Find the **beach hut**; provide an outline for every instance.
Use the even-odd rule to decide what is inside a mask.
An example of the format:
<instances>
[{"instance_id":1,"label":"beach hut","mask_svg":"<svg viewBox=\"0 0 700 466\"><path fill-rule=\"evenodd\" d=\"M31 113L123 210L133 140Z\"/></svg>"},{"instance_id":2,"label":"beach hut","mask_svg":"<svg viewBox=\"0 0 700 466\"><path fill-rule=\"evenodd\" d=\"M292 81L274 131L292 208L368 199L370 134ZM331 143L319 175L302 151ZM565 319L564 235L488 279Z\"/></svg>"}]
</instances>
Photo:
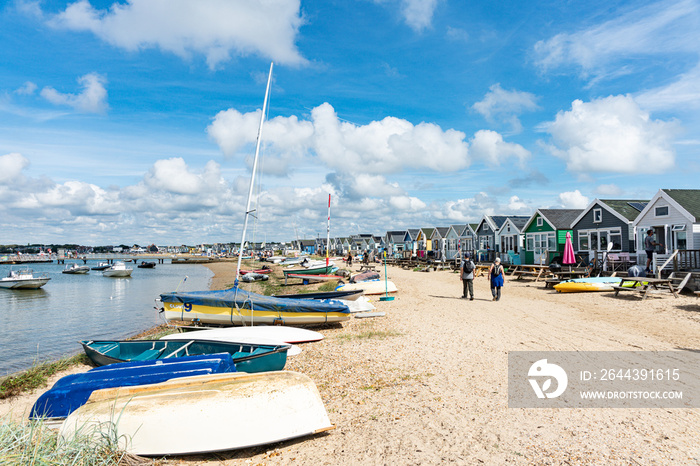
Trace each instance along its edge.
<instances>
[{"instance_id":1,"label":"beach hut","mask_svg":"<svg viewBox=\"0 0 700 466\"><path fill-rule=\"evenodd\" d=\"M418 245L418 237L420 234L420 229L406 229L407 237L406 236L407 243L407 250L411 250L411 257L417 257Z\"/></svg>"},{"instance_id":2,"label":"beach hut","mask_svg":"<svg viewBox=\"0 0 700 466\"><path fill-rule=\"evenodd\" d=\"M401 256L402 252L407 249L408 237L407 239L408 232L405 230L394 231L388 231L385 235L385 242L387 249L387 254L392 256L397 257Z\"/></svg>"},{"instance_id":3,"label":"beach hut","mask_svg":"<svg viewBox=\"0 0 700 466\"><path fill-rule=\"evenodd\" d=\"M465 223L460 225L452 225L450 226L446 235L447 244L446 251L447 256L446 259L451 260L459 257L462 255L461 240L461 235L464 231L467 226Z\"/></svg>"},{"instance_id":4,"label":"beach hut","mask_svg":"<svg viewBox=\"0 0 700 466\"><path fill-rule=\"evenodd\" d=\"M591 260L600 255L606 250L609 242L613 243L611 253L628 262L636 262L633 257L635 253L635 235L634 222L649 201L645 200L610 200L594 199L572 223L573 234L572 239L576 252L587 256Z\"/></svg>"},{"instance_id":5,"label":"beach hut","mask_svg":"<svg viewBox=\"0 0 700 466\"><path fill-rule=\"evenodd\" d=\"M477 223L466 224L460 235L460 250L463 252L467 252L474 253L475 249L476 228L478 227Z\"/></svg>"},{"instance_id":6,"label":"beach hut","mask_svg":"<svg viewBox=\"0 0 700 466\"><path fill-rule=\"evenodd\" d=\"M310 239L312 240L306 239L302 240L299 240L299 245L300 245L299 249L303 252L307 254L315 254L317 249L317 244L316 240Z\"/></svg>"},{"instance_id":7,"label":"beach hut","mask_svg":"<svg viewBox=\"0 0 700 466\"><path fill-rule=\"evenodd\" d=\"M522 230L525 235L525 245L524 264L549 264L554 258L563 254L567 232L572 233L571 226L574 220L582 213L584 209L538 209L530 218Z\"/></svg>"},{"instance_id":8,"label":"beach hut","mask_svg":"<svg viewBox=\"0 0 700 466\"><path fill-rule=\"evenodd\" d=\"M636 236L635 245L639 263L646 263L646 254L644 248L644 239L648 230L653 230L656 242L664 245L657 247L654 259L654 270L675 250L680 250L681 262L685 261L686 251L700 249L700 190L692 189L660 189L640 213L634 222ZM684 268L697 268L698 264L684 264Z\"/></svg>"},{"instance_id":9,"label":"beach hut","mask_svg":"<svg viewBox=\"0 0 700 466\"><path fill-rule=\"evenodd\" d=\"M435 227L430 237L430 241L432 242L433 258L441 260L445 260L447 246L446 242L447 238L446 237L450 227Z\"/></svg>"},{"instance_id":10,"label":"beach hut","mask_svg":"<svg viewBox=\"0 0 700 466\"><path fill-rule=\"evenodd\" d=\"M508 216L500 227L496 233L497 241L497 250L501 253L500 256L503 262L510 264L520 265L521 261L520 253L524 244L524 235L522 231L530 218L527 216Z\"/></svg>"},{"instance_id":11,"label":"beach hut","mask_svg":"<svg viewBox=\"0 0 700 466\"><path fill-rule=\"evenodd\" d=\"M421 259L427 259L429 255L432 256L432 243L431 239L434 228L421 228L418 233L416 240L417 244L417 257Z\"/></svg>"}]
</instances>

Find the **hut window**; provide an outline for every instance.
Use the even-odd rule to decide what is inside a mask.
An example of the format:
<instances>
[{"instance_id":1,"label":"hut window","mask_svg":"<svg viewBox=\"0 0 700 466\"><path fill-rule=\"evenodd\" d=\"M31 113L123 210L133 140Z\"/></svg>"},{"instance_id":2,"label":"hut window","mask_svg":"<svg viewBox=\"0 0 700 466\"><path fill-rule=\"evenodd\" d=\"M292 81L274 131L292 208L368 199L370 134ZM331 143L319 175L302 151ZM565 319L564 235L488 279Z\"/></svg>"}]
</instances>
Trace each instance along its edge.
<instances>
[{"instance_id":1,"label":"hut window","mask_svg":"<svg viewBox=\"0 0 700 466\"><path fill-rule=\"evenodd\" d=\"M538 217L537 220L537 227L539 227L543 226L543 219L542 217Z\"/></svg>"},{"instance_id":2,"label":"hut window","mask_svg":"<svg viewBox=\"0 0 700 466\"><path fill-rule=\"evenodd\" d=\"M579 251L588 251L589 249L589 238L587 232L579 232Z\"/></svg>"},{"instance_id":3,"label":"hut window","mask_svg":"<svg viewBox=\"0 0 700 466\"><path fill-rule=\"evenodd\" d=\"M593 212L593 222L596 223L601 223L602 221L602 209L594 209Z\"/></svg>"},{"instance_id":4,"label":"hut window","mask_svg":"<svg viewBox=\"0 0 700 466\"><path fill-rule=\"evenodd\" d=\"M669 215L669 207L667 206L659 206L655 208L655 216L658 217L665 217Z\"/></svg>"}]
</instances>

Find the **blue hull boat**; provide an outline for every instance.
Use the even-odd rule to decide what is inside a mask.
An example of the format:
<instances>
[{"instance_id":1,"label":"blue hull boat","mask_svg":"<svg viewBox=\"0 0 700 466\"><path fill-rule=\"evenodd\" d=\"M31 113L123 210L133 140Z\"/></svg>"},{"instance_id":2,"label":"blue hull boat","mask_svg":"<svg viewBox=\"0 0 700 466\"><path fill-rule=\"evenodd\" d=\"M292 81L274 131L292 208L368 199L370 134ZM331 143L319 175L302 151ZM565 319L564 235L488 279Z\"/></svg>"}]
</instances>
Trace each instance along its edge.
<instances>
[{"instance_id":1,"label":"blue hull boat","mask_svg":"<svg viewBox=\"0 0 700 466\"><path fill-rule=\"evenodd\" d=\"M64 376L55 383L51 389L41 395L32 408L29 418L62 419L87 402L93 391L100 389L142 385L158 383L177 378L222 373L237 372L233 359L229 353L202 355L159 360L122 363L99 367L83 373Z\"/></svg>"},{"instance_id":2,"label":"blue hull boat","mask_svg":"<svg viewBox=\"0 0 700 466\"><path fill-rule=\"evenodd\" d=\"M258 344L199 340L130 340L126 341L80 341L87 356L98 366L102 366L116 363L136 361L163 360L187 356L213 354L225 352L230 354L238 372L245 372L250 373L282 370L286 363L287 353L291 345L287 344Z\"/></svg>"}]
</instances>

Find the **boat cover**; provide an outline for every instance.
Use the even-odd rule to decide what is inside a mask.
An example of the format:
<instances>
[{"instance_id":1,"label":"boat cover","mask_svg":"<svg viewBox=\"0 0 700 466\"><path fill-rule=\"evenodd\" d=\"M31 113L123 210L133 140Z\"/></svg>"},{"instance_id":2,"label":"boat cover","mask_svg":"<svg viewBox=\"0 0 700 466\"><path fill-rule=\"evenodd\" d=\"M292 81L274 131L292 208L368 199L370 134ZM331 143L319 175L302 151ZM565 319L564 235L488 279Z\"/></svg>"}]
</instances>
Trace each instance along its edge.
<instances>
[{"instance_id":1,"label":"boat cover","mask_svg":"<svg viewBox=\"0 0 700 466\"><path fill-rule=\"evenodd\" d=\"M45 417L50 418L63 418L87 402L92 392L99 389L159 383L176 378L237 371L230 353L215 354L192 356L159 360L120 363L99 367L83 373L67 375L57 381L50 390L42 394L32 407L30 419Z\"/></svg>"},{"instance_id":2,"label":"boat cover","mask_svg":"<svg viewBox=\"0 0 700 466\"><path fill-rule=\"evenodd\" d=\"M230 308L251 309L260 311L309 313L307 312L346 313L350 312L347 306L341 302L336 300L286 299L262 295L234 287L227 290L180 292L165 293L160 295L162 302L177 302L185 304L216 307Z\"/></svg>"}]
</instances>

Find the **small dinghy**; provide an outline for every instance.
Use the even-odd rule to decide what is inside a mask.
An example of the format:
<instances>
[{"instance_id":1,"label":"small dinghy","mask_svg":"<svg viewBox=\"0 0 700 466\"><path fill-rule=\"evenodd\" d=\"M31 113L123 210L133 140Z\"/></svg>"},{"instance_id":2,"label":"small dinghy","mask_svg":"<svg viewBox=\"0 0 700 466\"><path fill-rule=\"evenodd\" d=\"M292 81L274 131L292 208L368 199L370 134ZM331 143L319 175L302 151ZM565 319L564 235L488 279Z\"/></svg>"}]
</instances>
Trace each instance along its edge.
<instances>
[{"instance_id":1,"label":"small dinghy","mask_svg":"<svg viewBox=\"0 0 700 466\"><path fill-rule=\"evenodd\" d=\"M379 279L380 280L372 280L355 283L349 283L340 285L336 287L336 291L363 290L365 295L378 295L388 293L393 293L397 292L397 286L390 280L387 281Z\"/></svg>"},{"instance_id":2,"label":"small dinghy","mask_svg":"<svg viewBox=\"0 0 700 466\"><path fill-rule=\"evenodd\" d=\"M181 378L157 384L99 390L93 393L87 403L68 416L60 429L59 438L69 442L78 432L82 435L104 435L105 426L113 427L121 449L131 454L147 456L178 455L222 451L269 444L322 432L333 428L314 382L304 374L287 371L253 374L218 374Z\"/></svg>"},{"instance_id":3,"label":"small dinghy","mask_svg":"<svg viewBox=\"0 0 700 466\"><path fill-rule=\"evenodd\" d=\"M86 354L96 365L101 366L116 363L135 361L160 360L195 355L223 353L230 353L239 372L258 372L282 370L286 364L287 354L290 345L286 344L278 345L256 344L217 341L197 340L191 339L174 341L162 340L95 341L80 341Z\"/></svg>"},{"instance_id":4,"label":"small dinghy","mask_svg":"<svg viewBox=\"0 0 700 466\"><path fill-rule=\"evenodd\" d=\"M247 326L245 327L232 327L190 331L168 335L160 339L167 340L208 339L220 341L227 341L225 339L233 341L252 341L257 338L277 341L283 344L290 344L319 341L325 337L319 332L301 328L284 326ZM207 338L211 336L216 338Z\"/></svg>"},{"instance_id":5,"label":"small dinghy","mask_svg":"<svg viewBox=\"0 0 700 466\"><path fill-rule=\"evenodd\" d=\"M58 380L51 389L42 394L33 406L29 418L33 419L42 418L52 423L59 422L85 403L93 392L101 389L158 383L177 378L219 373L237 372L230 353L192 356L162 360L142 361L113 364L92 369L83 373L67 375Z\"/></svg>"},{"instance_id":6,"label":"small dinghy","mask_svg":"<svg viewBox=\"0 0 700 466\"><path fill-rule=\"evenodd\" d=\"M152 261L148 261L142 260L142 262L136 266L138 267L136 268L155 268L156 264L156 263Z\"/></svg>"},{"instance_id":7,"label":"small dinghy","mask_svg":"<svg viewBox=\"0 0 700 466\"><path fill-rule=\"evenodd\" d=\"M350 301L358 299L359 297L363 295L363 290L358 290L337 291L321 292L315 292L294 294L272 295L276 298L299 299L336 299L346 301Z\"/></svg>"}]
</instances>

